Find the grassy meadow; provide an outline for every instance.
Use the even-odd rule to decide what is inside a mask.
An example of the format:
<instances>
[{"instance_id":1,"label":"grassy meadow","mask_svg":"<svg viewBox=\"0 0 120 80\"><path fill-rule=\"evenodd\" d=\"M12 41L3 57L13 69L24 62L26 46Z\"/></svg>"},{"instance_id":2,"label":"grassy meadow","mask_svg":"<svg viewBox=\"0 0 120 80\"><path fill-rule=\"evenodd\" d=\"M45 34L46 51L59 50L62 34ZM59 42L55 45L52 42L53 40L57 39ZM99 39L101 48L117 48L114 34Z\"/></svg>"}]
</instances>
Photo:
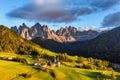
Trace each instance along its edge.
<instances>
[{"instance_id":1,"label":"grassy meadow","mask_svg":"<svg viewBox=\"0 0 120 80\"><path fill-rule=\"evenodd\" d=\"M21 63L8 61L0 60L0 79L3 80L97 80L97 78L103 76L101 77L105 77L109 79L110 80L111 72L112 71L96 70L92 70L82 69L74 68L63 66L51 69L47 72L46 72L39 70L34 69L34 67L33 66L27 65ZM30 72L31 76L32 77L26 78L23 76L21 75L24 74L29 74ZM117 78L116 80L120 80L120 73L117 72L115 73Z\"/></svg>"},{"instance_id":2,"label":"grassy meadow","mask_svg":"<svg viewBox=\"0 0 120 80\"><path fill-rule=\"evenodd\" d=\"M59 67L51 68L46 71L46 72L35 68L35 66L30 64L26 64L18 62L8 61L4 60L0 60L0 80L100 80L98 79L103 80L103 78L106 78L107 80L111 80L111 77L112 71L104 70L98 70L84 69L73 67L75 66L75 62L74 61L72 62L64 62L62 63L64 64ZM1 52L0 57L15 57L17 56L26 58L29 62L34 62L35 60L34 58L28 55L24 55L12 54L6 53L2 53ZM120 80L120 74L119 72L115 72L116 80ZM75 57L70 56L68 57L74 60L76 60L77 57L73 56Z\"/></svg>"}]
</instances>

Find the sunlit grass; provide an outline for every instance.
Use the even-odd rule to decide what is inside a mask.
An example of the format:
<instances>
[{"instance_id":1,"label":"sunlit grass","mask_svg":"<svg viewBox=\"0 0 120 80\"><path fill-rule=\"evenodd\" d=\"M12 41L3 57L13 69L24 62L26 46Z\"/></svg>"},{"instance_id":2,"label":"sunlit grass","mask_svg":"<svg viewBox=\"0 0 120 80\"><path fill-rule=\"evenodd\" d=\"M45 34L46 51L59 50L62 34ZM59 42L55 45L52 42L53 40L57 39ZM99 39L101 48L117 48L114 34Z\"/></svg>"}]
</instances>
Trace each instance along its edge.
<instances>
[{"instance_id":1,"label":"sunlit grass","mask_svg":"<svg viewBox=\"0 0 120 80\"><path fill-rule=\"evenodd\" d=\"M0 60L0 80L8 80L13 79L13 78L18 76L19 74L26 73L32 70L32 67L25 65L21 63L19 63L7 61Z\"/></svg>"},{"instance_id":2,"label":"sunlit grass","mask_svg":"<svg viewBox=\"0 0 120 80\"><path fill-rule=\"evenodd\" d=\"M101 74L108 75L106 76L111 77L111 73L113 72L110 71L101 70L97 70L81 69L72 67L62 66L51 69L50 69L46 72L45 72L41 70L40 71L33 68L33 66L27 65L21 63L8 61L0 60L0 80L11 80L9 79L18 80L55 80L53 79L60 80L96 80L98 76L101 76ZM25 78L19 75L24 73L31 73L32 76L29 78ZM116 73L117 80L120 80L120 73L116 72L115 75Z\"/></svg>"},{"instance_id":3,"label":"sunlit grass","mask_svg":"<svg viewBox=\"0 0 120 80\"><path fill-rule=\"evenodd\" d=\"M68 58L74 60L71 62L61 62L64 64L59 67L51 68L47 70L49 71L45 72L41 70L40 71L35 69L33 65L29 65L16 62L1 60L0 61L0 80L11 80L9 79L18 80L55 80L53 79L58 80L95 80L98 78L96 77L101 77L101 75L104 77L109 78L110 80L112 71L102 70L95 70L85 69L75 68L76 62L74 61L78 59L77 58L76 56L71 57L73 56L67 56L70 57ZM26 59L28 60L26 61L33 62L37 60L32 57L34 56L26 55L21 55L13 53L10 53L0 52L0 57L22 57ZM32 76L30 78L26 78L22 76L19 75L24 73L30 73ZM50 56L54 56L59 54L56 54L47 50L43 51L49 55ZM115 74L117 78L117 80L120 80L120 73L116 72L115 73Z\"/></svg>"}]
</instances>

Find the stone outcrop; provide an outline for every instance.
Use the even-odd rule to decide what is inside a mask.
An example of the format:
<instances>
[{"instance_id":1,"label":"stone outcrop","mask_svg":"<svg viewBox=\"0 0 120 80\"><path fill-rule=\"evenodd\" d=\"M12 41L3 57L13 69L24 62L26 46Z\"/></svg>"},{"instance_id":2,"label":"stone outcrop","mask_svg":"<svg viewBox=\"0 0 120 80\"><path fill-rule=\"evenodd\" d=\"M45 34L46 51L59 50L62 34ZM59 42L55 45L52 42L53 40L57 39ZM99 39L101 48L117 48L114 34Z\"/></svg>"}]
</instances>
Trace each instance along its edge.
<instances>
[{"instance_id":1,"label":"stone outcrop","mask_svg":"<svg viewBox=\"0 0 120 80\"><path fill-rule=\"evenodd\" d=\"M63 28L61 28L55 31L50 29L47 25L42 25L38 23L37 23L33 26L30 28L26 25L23 23L22 25L17 28L15 25L15 27L11 27L11 29L18 33L18 34L24 38L29 40L33 39L37 37L41 37L45 39L52 39L59 42L67 42L82 41L89 40L94 38L100 34L96 31L91 30L85 31L76 30L78 29L76 28L71 26Z\"/></svg>"}]
</instances>

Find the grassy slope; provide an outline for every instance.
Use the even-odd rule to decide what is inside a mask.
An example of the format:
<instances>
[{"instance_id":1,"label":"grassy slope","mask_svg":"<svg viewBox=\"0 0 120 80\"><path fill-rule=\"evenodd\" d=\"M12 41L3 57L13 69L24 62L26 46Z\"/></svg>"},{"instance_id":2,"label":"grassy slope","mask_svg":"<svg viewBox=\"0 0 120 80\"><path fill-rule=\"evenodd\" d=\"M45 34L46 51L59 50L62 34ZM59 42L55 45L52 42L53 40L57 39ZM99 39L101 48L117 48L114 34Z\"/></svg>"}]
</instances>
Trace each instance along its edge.
<instances>
[{"instance_id":1,"label":"grassy slope","mask_svg":"<svg viewBox=\"0 0 120 80\"><path fill-rule=\"evenodd\" d=\"M13 53L9 52L11 53L4 52L0 52L0 57L19 57L24 58L30 63L34 63L32 62L36 61L36 57L35 59L34 56L26 55L22 55ZM33 47L36 48L42 55L43 54L45 53L46 55L51 56L56 56L57 54L53 52L46 50L43 51L45 52L43 53L41 53L41 50L44 50L42 49L36 46Z\"/></svg>"},{"instance_id":2,"label":"grassy slope","mask_svg":"<svg viewBox=\"0 0 120 80\"><path fill-rule=\"evenodd\" d=\"M45 53L50 56L53 55L51 56L57 55L53 52L49 51L42 48L38 45L33 43L30 41L28 41L19 36L18 34L8 28L4 26L1 26L0 24L0 52L14 53L25 54L37 54L35 53L39 54L37 53L41 54L41 50L42 52L44 49L44 53Z\"/></svg>"},{"instance_id":3,"label":"grassy slope","mask_svg":"<svg viewBox=\"0 0 120 80\"><path fill-rule=\"evenodd\" d=\"M30 71L31 70L33 69L29 66L24 65L20 63L13 62L0 60L0 79L3 80L8 80L12 79L17 76L17 74L25 73Z\"/></svg>"},{"instance_id":4,"label":"grassy slope","mask_svg":"<svg viewBox=\"0 0 120 80\"><path fill-rule=\"evenodd\" d=\"M35 70L32 66L26 65L20 63L8 61L0 60L0 79L3 80L11 80L9 79L18 80L22 80L26 79L18 75L24 73L29 73L29 71L32 75L32 77L27 79L28 80L53 80L55 78L57 80L96 80L97 76L100 76L100 72L101 72L109 76L110 76L111 72L112 71L105 71L93 70L89 70L74 68L63 66L53 69L52 69L48 72L39 71ZM119 76L120 76L120 73L115 73ZM116 79L119 80L120 80L120 78Z\"/></svg>"}]
</instances>

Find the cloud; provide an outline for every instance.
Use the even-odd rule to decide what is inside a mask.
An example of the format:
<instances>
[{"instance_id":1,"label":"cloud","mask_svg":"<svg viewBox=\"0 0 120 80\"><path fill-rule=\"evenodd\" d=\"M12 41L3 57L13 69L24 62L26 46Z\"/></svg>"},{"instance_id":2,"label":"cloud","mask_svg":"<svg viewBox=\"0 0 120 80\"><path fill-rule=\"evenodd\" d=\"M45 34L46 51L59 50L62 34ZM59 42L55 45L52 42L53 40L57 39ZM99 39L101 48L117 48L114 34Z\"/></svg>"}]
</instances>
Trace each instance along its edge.
<instances>
[{"instance_id":1,"label":"cloud","mask_svg":"<svg viewBox=\"0 0 120 80\"><path fill-rule=\"evenodd\" d=\"M120 11L112 14L107 15L104 19L102 25L102 26L107 27L120 26Z\"/></svg>"},{"instance_id":2,"label":"cloud","mask_svg":"<svg viewBox=\"0 0 120 80\"><path fill-rule=\"evenodd\" d=\"M14 10L8 13L7 12L7 16L16 18L27 19L25 20L40 22L38 21L45 22L50 22L63 23L72 22L77 20L81 20L80 18L86 15L90 15L90 14L99 10L101 11L102 10L106 10L112 7L117 4L118 1L120 1L120 0L93 0L89 1L76 0L72 1L74 0L32 0L34 1L30 3L26 5L25 5L22 7Z\"/></svg>"},{"instance_id":3,"label":"cloud","mask_svg":"<svg viewBox=\"0 0 120 80\"><path fill-rule=\"evenodd\" d=\"M76 20L79 20L77 19L81 16L87 15L91 13L92 13L92 12L91 8L87 7L83 7L77 6L77 7L75 6L76 2L72 3L71 2L71 0L67 0L70 3L68 3L64 3L66 2L63 0L56 0L58 1L52 0L53 1L49 0L35 0L34 3L29 3L31 4L26 5L21 8L16 9L8 13L7 16L12 17L24 19L26 19L30 21L36 21L51 22L61 23L63 22L67 23L65 22L72 22ZM71 3L72 4L74 5L69 5L68 7L68 4ZM75 0L77 1L79 0Z\"/></svg>"},{"instance_id":4,"label":"cloud","mask_svg":"<svg viewBox=\"0 0 120 80\"><path fill-rule=\"evenodd\" d=\"M95 0L95 1L91 3L91 7L95 8L93 9L102 10L106 10L116 5L120 0Z\"/></svg>"},{"instance_id":5,"label":"cloud","mask_svg":"<svg viewBox=\"0 0 120 80\"><path fill-rule=\"evenodd\" d=\"M51 6L57 6L62 2L59 0L34 0L33 3L34 4L37 6L39 6L42 7L40 6L51 8Z\"/></svg>"}]
</instances>

